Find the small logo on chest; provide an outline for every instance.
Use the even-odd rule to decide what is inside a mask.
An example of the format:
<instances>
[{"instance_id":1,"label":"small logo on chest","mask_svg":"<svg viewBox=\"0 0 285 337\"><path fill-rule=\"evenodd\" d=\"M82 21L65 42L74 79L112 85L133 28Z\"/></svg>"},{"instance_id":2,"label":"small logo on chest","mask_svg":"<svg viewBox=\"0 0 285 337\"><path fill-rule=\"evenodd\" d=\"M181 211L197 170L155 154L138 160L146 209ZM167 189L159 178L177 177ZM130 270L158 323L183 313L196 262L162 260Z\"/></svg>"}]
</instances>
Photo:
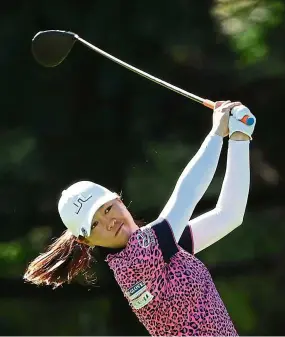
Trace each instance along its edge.
<instances>
[{"instance_id":1,"label":"small logo on chest","mask_svg":"<svg viewBox=\"0 0 285 337\"><path fill-rule=\"evenodd\" d=\"M155 243L155 238L153 233L151 229L149 228L147 228L138 233L137 236L137 240L139 245L144 248L148 248L152 243Z\"/></svg>"}]
</instances>

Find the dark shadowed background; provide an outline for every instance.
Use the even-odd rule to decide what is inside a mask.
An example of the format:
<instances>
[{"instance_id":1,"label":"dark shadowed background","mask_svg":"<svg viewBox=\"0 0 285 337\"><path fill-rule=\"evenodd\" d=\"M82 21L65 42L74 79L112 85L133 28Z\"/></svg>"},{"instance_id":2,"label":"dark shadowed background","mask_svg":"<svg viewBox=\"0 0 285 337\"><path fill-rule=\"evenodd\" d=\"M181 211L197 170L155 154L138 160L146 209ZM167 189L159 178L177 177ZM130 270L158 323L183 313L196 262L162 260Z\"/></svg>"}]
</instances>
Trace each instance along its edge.
<instances>
[{"instance_id":1,"label":"dark shadowed background","mask_svg":"<svg viewBox=\"0 0 285 337\"><path fill-rule=\"evenodd\" d=\"M95 1L6 1L0 12L1 41L0 206L1 237L0 250L0 333L11 335L146 335L145 331L132 313L104 264L98 262L95 266L98 277L97 287L83 287L77 283L55 290L40 288L23 283L22 276L28 262L32 259L64 229L57 212L57 201L63 188L80 179L92 180L118 192L122 191L124 200L136 218L151 221L157 216L169 196L182 169L199 147L211 126L211 111L133 73L77 44L65 62L57 68L47 70L36 63L31 54L31 39L39 30L52 29L71 30L113 55L175 85L212 100L240 100L250 108L258 118L251 149L251 190L243 225L219 242L197 255L210 269L218 289L241 335L284 335L285 294L284 193L285 162L284 156L285 4L280 0L162 1ZM217 172L210 187L196 209L194 216L215 207L225 170L225 157L227 145L226 141Z\"/></svg>"}]
</instances>

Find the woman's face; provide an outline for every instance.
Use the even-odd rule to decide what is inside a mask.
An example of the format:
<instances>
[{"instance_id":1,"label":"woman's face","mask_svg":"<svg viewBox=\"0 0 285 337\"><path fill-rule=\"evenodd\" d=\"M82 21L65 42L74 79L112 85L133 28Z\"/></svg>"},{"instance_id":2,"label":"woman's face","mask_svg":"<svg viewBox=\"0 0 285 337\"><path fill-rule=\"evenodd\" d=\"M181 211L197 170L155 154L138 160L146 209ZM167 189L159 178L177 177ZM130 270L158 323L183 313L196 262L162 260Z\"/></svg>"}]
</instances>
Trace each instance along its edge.
<instances>
[{"instance_id":1,"label":"woman's face","mask_svg":"<svg viewBox=\"0 0 285 337\"><path fill-rule=\"evenodd\" d=\"M107 248L122 248L126 246L130 236L135 232L138 228L129 212L122 201L119 198L106 203L101 207L97 211L94 215L92 222L91 232L90 236L86 239L88 245L93 246L99 246Z\"/></svg>"}]
</instances>

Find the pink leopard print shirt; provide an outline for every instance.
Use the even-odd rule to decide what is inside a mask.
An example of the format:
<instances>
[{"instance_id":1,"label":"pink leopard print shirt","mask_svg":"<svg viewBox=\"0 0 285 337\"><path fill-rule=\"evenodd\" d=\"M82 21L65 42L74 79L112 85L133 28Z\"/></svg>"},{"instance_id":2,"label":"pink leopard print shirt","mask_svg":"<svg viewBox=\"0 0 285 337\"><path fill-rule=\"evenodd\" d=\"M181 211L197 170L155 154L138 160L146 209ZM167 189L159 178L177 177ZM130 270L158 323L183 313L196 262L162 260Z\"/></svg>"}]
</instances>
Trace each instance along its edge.
<instances>
[{"instance_id":1,"label":"pink leopard print shirt","mask_svg":"<svg viewBox=\"0 0 285 337\"><path fill-rule=\"evenodd\" d=\"M183 241L177 245L173 236L172 231L165 220L150 227L144 227L137 230L130 238L126 247L120 252L108 255L106 259L109 266L114 273L115 278L137 317L152 336L237 336L236 330L214 284L210 274L205 266L192 253L192 243L189 225L185 229L183 235Z\"/></svg>"}]
</instances>

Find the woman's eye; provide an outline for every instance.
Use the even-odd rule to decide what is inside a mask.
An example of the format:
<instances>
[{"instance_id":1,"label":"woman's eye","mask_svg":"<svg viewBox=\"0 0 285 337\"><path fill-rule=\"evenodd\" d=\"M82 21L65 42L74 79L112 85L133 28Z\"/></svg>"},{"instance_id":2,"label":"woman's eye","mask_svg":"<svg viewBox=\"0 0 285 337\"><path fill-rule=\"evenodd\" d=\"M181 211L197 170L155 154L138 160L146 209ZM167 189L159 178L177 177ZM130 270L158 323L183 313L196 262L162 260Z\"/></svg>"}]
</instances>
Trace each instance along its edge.
<instances>
[{"instance_id":1,"label":"woman's eye","mask_svg":"<svg viewBox=\"0 0 285 337\"><path fill-rule=\"evenodd\" d=\"M112 207L112 205L111 205L105 209L105 214L108 214L110 211Z\"/></svg>"},{"instance_id":2,"label":"woman's eye","mask_svg":"<svg viewBox=\"0 0 285 337\"><path fill-rule=\"evenodd\" d=\"M91 229L93 229L98 225L98 221L94 221L91 227Z\"/></svg>"}]
</instances>

